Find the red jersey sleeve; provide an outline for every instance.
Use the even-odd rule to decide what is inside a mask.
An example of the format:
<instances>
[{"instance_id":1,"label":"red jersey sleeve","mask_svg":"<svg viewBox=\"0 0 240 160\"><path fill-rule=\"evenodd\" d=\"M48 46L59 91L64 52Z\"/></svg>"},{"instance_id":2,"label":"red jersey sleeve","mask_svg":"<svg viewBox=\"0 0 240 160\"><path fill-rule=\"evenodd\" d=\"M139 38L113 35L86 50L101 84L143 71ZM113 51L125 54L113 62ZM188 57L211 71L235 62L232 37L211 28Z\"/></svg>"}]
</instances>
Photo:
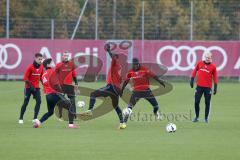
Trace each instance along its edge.
<instances>
[{"instance_id":1,"label":"red jersey sleeve","mask_svg":"<svg viewBox=\"0 0 240 160\"><path fill-rule=\"evenodd\" d=\"M191 75L192 79L193 78L196 76L197 72L199 69L199 64L198 62L194 69Z\"/></svg>"},{"instance_id":2,"label":"red jersey sleeve","mask_svg":"<svg viewBox=\"0 0 240 160\"><path fill-rule=\"evenodd\" d=\"M76 77L76 71L75 68L72 72L72 77Z\"/></svg>"},{"instance_id":3,"label":"red jersey sleeve","mask_svg":"<svg viewBox=\"0 0 240 160\"><path fill-rule=\"evenodd\" d=\"M147 72L148 77L155 77L157 75L150 70L148 69L146 70Z\"/></svg>"},{"instance_id":4,"label":"red jersey sleeve","mask_svg":"<svg viewBox=\"0 0 240 160\"><path fill-rule=\"evenodd\" d=\"M42 79L43 78L41 78L44 72L44 68L42 64L41 69L40 80L43 85Z\"/></svg>"},{"instance_id":5,"label":"red jersey sleeve","mask_svg":"<svg viewBox=\"0 0 240 160\"><path fill-rule=\"evenodd\" d=\"M217 70L215 66L214 67L213 72L213 76L214 84L217 84L218 83L218 79Z\"/></svg>"},{"instance_id":6,"label":"red jersey sleeve","mask_svg":"<svg viewBox=\"0 0 240 160\"><path fill-rule=\"evenodd\" d=\"M24 76L24 81L29 81L29 78L32 72L31 67L31 65L29 65L26 70Z\"/></svg>"}]
</instances>

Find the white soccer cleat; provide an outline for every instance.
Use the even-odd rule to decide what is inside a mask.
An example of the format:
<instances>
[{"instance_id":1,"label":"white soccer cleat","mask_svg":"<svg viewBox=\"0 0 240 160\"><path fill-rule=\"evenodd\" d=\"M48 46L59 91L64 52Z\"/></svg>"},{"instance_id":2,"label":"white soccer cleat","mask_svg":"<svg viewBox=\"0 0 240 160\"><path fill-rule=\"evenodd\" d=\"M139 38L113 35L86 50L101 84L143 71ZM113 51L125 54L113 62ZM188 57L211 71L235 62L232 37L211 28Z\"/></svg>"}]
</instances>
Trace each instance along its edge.
<instances>
[{"instance_id":1,"label":"white soccer cleat","mask_svg":"<svg viewBox=\"0 0 240 160\"><path fill-rule=\"evenodd\" d=\"M33 119L32 122L33 123L38 122L36 121L40 121L37 119Z\"/></svg>"},{"instance_id":2,"label":"white soccer cleat","mask_svg":"<svg viewBox=\"0 0 240 160\"><path fill-rule=\"evenodd\" d=\"M20 119L18 122L19 124L23 124L24 122L24 121Z\"/></svg>"},{"instance_id":3,"label":"white soccer cleat","mask_svg":"<svg viewBox=\"0 0 240 160\"><path fill-rule=\"evenodd\" d=\"M63 122L64 120L60 118L59 117L58 121Z\"/></svg>"}]
</instances>

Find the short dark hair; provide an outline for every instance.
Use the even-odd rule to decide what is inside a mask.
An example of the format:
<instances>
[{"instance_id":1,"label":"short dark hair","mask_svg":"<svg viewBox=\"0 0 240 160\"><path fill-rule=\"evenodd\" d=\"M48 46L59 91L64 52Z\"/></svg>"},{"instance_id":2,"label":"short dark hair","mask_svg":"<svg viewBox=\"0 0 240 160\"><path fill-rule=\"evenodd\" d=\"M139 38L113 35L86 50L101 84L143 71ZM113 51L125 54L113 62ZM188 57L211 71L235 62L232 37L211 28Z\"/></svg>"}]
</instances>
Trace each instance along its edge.
<instances>
[{"instance_id":1,"label":"short dark hair","mask_svg":"<svg viewBox=\"0 0 240 160\"><path fill-rule=\"evenodd\" d=\"M36 53L35 56L35 58L42 57L44 56L40 53Z\"/></svg>"},{"instance_id":2,"label":"short dark hair","mask_svg":"<svg viewBox=\"0 0 240 160\"><path fill-rule=\"evenodd\" d=\"M47 68L47 65L51 63L52 61L52 59L50 58L46 59L43 61L43 63L44 68Z\"/></svg>"},{"instance_id":3,"label":"short dark hair","mask_svg":"<svg viewBox=\"0 0 240 160\"><path fill-rule=\"evenodd\" d=\"M132 61L133 64L139 64L139 60L137 58L133 58Z\"/></svg>"}]
</instances>

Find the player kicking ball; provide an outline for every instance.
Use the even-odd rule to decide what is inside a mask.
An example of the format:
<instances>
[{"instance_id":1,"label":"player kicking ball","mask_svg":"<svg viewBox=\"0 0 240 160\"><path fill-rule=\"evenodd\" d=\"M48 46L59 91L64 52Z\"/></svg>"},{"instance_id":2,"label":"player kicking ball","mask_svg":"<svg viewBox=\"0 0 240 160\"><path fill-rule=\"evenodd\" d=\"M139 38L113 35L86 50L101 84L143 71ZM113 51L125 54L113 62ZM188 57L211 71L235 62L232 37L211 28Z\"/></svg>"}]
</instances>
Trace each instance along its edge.
<instances>
[{"instance_id":1,"label":"player kicking ball","mask_svg":"<svg viewBox=\"0 0 240 160\"><path fill-rule=\"evenodd\" d=\"M198 122L199 120L199 115L200 107L199 107L202 95L204 94L205 100L205 122L208 123L208 119L210 108L211 99L212 91L212 81L214 81L214 89L213 94L215 95L217 92L217 85L218 81L217 72L216 66L212 63L212 54L209 52L204 55L204 60L197 63L196 67L195 68L192 73L191 78L190 85L192 89L194 85L194 79L197 73L198 76L196 89L195 94L195 112L196 116L193 122Z\"/></svg>"},{"instance_id":2,"label":"player kicking ball","mask_svg":"<svg viewBox=\"0 0 240 160\"><path fill-rule=\"evenodd\" d=\"M123 93L123 91L126 86L129 82L131 79L133 82L133 93L131 96L130 101L128 105L123 111L124 122L126 123L128 119L132 112L132 110L135 105L139 99L144 98L153 106L153 112L157 119L160 119L160 115L158 111L159 110L159 106L157 101L152 92L149 86L149 79L152 78L159 82L164 88L165 86L163 80L161 80L152 72L147 68L143 66L142 67L137 58L133 58L132 63L132 68L127 74L126 79L123 84L121 92Z\"/></svg>"},{"instance_id":3,"label":"player kicking ball","mask_svg":"<svg viewBox=\"0 0 240 160\"><path fill-rule=\"evenodd\" d=\"M39 128L41 124L47 120L47 119L53 115L56 104L61 101L65 102L69 102L64 105L68 111L71 106L71 104L61 93L56 92L51 86L49 82L49 79L51 75L52 75L54 71L52 61L52 59L46 59L45 61L44 59L43 65L46 70L42 76L42 80L44 91L45 95L46 93L46 97L48 112L44 114L40 120L36 120L33 127L35 128ZM73 123L74 119L74 115L70 112L69 113L69 128L77 128L77 126Z\"/></svg>"},{"instance_id":4,"label":"player kicking ball","mask_svg":"<svg viewBox=\"0 0 240 160\"><path fill-rule=\"evenodd\" d=\"M124 129L126 128L126 124L123 121L122 111L119 106L118 104L119 102L120 91L120 87L122 79L121 74L121 70L122 68L119 61L119 55L115 53L112 53L110 49L110 45L108 43L106 46L106 49L112 59L110 68L109 69L107 77L107 85L104 87L94 91L91 93L90 98L89 108L87 112L81 113L81 115L88 116L92 116L93 113L92 112L96 101L96 97L110 97L112 101L112 104L119 118L120 122L119 129Z\"/></svg>"}]
</instances>

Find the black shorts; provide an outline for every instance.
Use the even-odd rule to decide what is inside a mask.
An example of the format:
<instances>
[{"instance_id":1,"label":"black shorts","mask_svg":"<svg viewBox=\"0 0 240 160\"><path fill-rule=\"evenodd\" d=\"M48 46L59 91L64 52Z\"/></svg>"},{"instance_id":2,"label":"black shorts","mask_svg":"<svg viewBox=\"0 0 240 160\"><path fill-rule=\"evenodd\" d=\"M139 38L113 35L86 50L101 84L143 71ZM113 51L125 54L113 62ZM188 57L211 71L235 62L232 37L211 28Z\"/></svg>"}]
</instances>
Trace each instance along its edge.
<instances>
[{"instance_id":1,"label":"black shorts","mask_svg":"<svg viewBox=\"0 0 240 160\"><path fill-rule=\"evenodd\" d=\"M94 92L91 93L91 97L110 97L112 99L112 103L113 107L118 107L119 97L120 89L117 87L111 84L108 84L104 87L99 89L94 91Z\"/></svg>"},{"instance_id":2,"label":"black shorts","mask_svg":"<svg viewBox=\"0 0 240 160\"><path fill-rule=\"evenodd\" d=\"M147 100L151 105L155 107L156 106L158 106L158 101L157 103L156 99L153 94L151 90L149 88L148 90L142 91L133 91L133 93L130 99L130 103L128 103L132 106L134 106L137 102L139 99L143 98Z\"/></svg>"},{"instance_id":3,"label":"black shorts","mask_svg":"<svg viewBox=\"0 0 240 160\"><path fill-rule=\"evenodd\" d=\"M31 89L29 88L25 88L24 91L24 97L25 99L29 99L31 96L32 94L33 96L33 98L37 100L41 100L41 95L39 87L38 89L37 87L35 91L31 91Z\"/></svg>"}]
</instances>

